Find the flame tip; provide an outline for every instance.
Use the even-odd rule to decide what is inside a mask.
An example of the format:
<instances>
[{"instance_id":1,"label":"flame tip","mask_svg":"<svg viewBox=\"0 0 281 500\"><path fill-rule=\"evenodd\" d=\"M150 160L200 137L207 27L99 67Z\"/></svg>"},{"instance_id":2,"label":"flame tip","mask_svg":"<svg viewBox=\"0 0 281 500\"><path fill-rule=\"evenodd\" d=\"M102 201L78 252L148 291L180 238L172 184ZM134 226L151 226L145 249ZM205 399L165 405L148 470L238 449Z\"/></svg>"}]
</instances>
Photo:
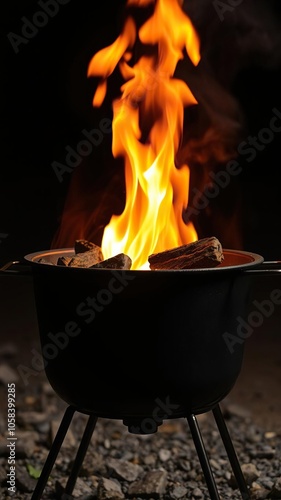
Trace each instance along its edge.
<instances>
[{"instance_id":1,"label":"flame tip","mask_svg":"<svg viewBox=\"0 0 281 500\"><path fill-rule=\"evenodd\" d=\"M200 45L198 36L190 20L181 8L183 2L179 0L127 0L127 6L132 5L142 7L154 3L154 11L139 29L138 35L136 21L130 16L126 19L121 33L112 44L96 53L91 60L88 67L87 76L98 76L100 80L93 98L93 106L100 106L104 100L107 90L107 80L117 66L124 81L120 88L121 96L113 101L112 144L113 157L123 157L126 189L126 199L123 211L119 216L113 215L104 230L102 241L102 250L106 259L123 252L131 257L133 269L145 268L149 255L198 240L196 229L191 222L185 223L182 215L188 204L189 167L177 168L175 164L175 155L182 139L184 107L198 102L184 81L175 79L174 74L178 61L184 59L184 49L195 67L200 61ZM133 66L129 62L133 62L133 49L137 36L143 47L157 46L157 54L144 51ZM171 29L174 23L176 30Z\"/></svg>"}]
</instances>

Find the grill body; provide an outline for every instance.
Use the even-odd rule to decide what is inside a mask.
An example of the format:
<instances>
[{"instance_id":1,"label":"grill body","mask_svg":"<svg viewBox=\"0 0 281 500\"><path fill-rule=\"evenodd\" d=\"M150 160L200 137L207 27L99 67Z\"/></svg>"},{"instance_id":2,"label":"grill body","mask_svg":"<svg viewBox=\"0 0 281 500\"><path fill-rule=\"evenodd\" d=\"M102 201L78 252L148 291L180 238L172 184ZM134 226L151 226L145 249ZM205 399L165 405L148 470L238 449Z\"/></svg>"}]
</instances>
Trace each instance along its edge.
<instances>
[{"instance_id":1,"label":"grill body","mask_svg":"<svg viewBox=\"0 0 281 500\"><path fill-rule=\"evenodd\" d=\"M241 370L245 340L237 334L238 316L246 319L252 280L243 270L263 261L251 254L226 251L226 267L207 270L155 271L116 271L101 269L85 269L39 264L38 259L42 254L33 254L26 257L33 267L34 289L41 345L47 378L55 391L64 401L82 411L104 417L135 421L147 418L160 423L162 419L180 417L209 410L227 395L233 386ZM70 254L71 249L48 252L44 257L55 263L58 256Z\"/></svg>"}]
</instances>

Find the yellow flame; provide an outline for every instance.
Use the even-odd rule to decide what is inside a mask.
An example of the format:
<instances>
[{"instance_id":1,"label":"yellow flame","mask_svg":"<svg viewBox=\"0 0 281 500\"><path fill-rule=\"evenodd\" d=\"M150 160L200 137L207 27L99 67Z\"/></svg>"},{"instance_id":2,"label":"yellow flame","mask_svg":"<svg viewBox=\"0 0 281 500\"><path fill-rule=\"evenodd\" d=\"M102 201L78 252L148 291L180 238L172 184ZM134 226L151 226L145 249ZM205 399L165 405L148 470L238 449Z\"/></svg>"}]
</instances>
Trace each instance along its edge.
<instances>
[{"instance_id":1,"label":"yellow flame","mask_svg":"<svg viewBox=\"0 0 281 500\"><path fill-rule=\"evenodd\" d=\"M121 33L113 44L101 50L91 59L88 70L88 76L97 76L101 79L93 100L93 106L101 106L106 94L107 79L117 66L125 82L121 88L121 96L113 102L112 143L112 150L114 157L123 157L125 170L126 202L122 215L113 215L103 234L102 249L105 259L122 252L132 257L132 269L146 269L149 254L160 252L198 239L196 231L192 223L184 223L182 215L188 204L188 196L190 171L187 165L176 167L175 158L182 136L184 117L184 107L198 103L189 88L184 82L173 77L178 61L184 57L184 50L195 66L199 63L200 57L198 36L190 20L183 11L178 0L128 0L127 5L147 6L150 2L155 5L153 14L140 28L138 34L135 20L128 16ZM132 52L137 37L143 46L154 47L150 54L142 55L135 64L131 64Z\"/></svg>"}]
</instances>

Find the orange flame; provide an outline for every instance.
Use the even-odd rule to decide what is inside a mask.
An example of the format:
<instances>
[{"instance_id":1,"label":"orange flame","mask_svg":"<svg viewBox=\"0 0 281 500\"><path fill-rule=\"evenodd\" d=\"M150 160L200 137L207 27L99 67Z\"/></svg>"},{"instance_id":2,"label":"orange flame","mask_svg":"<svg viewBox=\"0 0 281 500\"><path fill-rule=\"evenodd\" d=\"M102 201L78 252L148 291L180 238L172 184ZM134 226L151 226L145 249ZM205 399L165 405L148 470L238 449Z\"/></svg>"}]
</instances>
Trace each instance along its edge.
<instances>
[{"instance_id":1,"label":"orange flame","mask_svg":"<svg viewBox=\"0 0 281 500\"><path fill-rule=\"evenodd\" d=\"M200 61L199 40L190 20L183 11L178 0L127 0L127 5L145 7L151 2L154 6L153 14L144 23L137 32L136 22L131 16L126 19L121 33L114 43L95 54L89 63L88 76L99 76L100 80L93 99L93 106L101 106L107 91L107 79L113 72L117 66L125 82L121 88L121 97L113 101L112 144L113 157L123 156L125 169L126 201L122 215L113 215L109 223L104 230L101 246L105 259L122 252L132 257L132 269L146 269L149 255L198 240L196 231L192 223L184 223L182 215L188 204L188 196L190 171L186 164L176 168L175 159L182 136L184 117L184 107L198 103L184 81L173 77L178 61L184 58L184 50L194 65ZM137 41L144 46L151 48L151 54L147 49L133 66L132 61L132 51Z\"/></svg>"}]
</instances>

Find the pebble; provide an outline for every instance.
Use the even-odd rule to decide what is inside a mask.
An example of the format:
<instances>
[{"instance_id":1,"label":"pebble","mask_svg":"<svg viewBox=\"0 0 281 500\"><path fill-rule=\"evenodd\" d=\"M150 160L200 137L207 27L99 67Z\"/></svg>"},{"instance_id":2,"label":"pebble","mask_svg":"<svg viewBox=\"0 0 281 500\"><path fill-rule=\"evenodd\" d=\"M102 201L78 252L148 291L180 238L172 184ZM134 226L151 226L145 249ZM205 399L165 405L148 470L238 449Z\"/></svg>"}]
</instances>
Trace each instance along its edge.
<instances>
[{"instance_id":1,"label":"pebble","mask_svg":"<svg viewBox=\"0 0 281 500\"><path fill-rule=\"evenodd\" d=\"M160 449L159 452L159 458L161 462L165 462L170 459L171 455L171 451L168 449Z\"/></svg>"},{"instance_id":2,"label":"pebble","mask_svg":"<svg viewBox=\"0 0 281 500\"><path fill-rule=\"evenodd\" d=\"M274 499L281 499L281 475L280 477L276 479L275 483L273 485L269 494L269 498Z\"/></svg>"},{"instance_id":3,"label":"pebble","mask_svg":"<svg viewBox=\"0 0 281 500\"><path fill-rule=\"evenodd\" d=\"M98 500L115 500L125 498L125 497L122 491L120 483L111 479L103 478L101 478L98 488L97 495Z\"/></svg>"},{"instance_id":4,"label":"pebble","mask_svg":"<svg viewBox=\"0 0 281 500\"><path fill-rule=\"evenodd\" d=\"M109 458L107 462L108 469L112 469L116 476L121 479L130 482L134 482L143 471L143 468L140 466L124 460Z\"/></svg>"},{"instance_id":5,"label":"pebble","mask_svg":"<svg viewBox=\"0 0 281 500\"><path fill-rule=\"evenodd\" d=\"M192 493L193 497L197 499L198 498L202 498L204 495L202 491L200 490L202 489L196 488L195 488Z\"/></svg>"},{"instance_id":6,"label":"pebble","mask_svg":"<svg viewBox=\"0 0 281 500\"><path fill-rule=\"evenodd\" d=\"M6 363L2 363L1 365L0 363L0 384L2 384L5 386L10 383L14 383L18 381L18 376L16 371L7 364Z\"/></svg>"},{"instance_id":7,"label":"pebble","mask_svg":"<svg viewBox=\"0 0 281 500\"><path fill-rule=\"evenodd\" d=\"M171 491L171 497L175 499L180 499L186 496L188 492L188 490L186 487L182 486L175 486Z\"/></svg>"},{"instance_id":8,"label":"pebble","mask_svg":"<svg viewBox=\"0 0 281 500\"><path fill-rule=\"evenodd\" d=\"M163 470L155 470L146 473L142 478L136 481L129 486L128 491L129 496L141 496L141 497L150 495L156 498L161 498L161 496L165 491L167 483L167 472Z\"/></svg>"}]
</instances>

